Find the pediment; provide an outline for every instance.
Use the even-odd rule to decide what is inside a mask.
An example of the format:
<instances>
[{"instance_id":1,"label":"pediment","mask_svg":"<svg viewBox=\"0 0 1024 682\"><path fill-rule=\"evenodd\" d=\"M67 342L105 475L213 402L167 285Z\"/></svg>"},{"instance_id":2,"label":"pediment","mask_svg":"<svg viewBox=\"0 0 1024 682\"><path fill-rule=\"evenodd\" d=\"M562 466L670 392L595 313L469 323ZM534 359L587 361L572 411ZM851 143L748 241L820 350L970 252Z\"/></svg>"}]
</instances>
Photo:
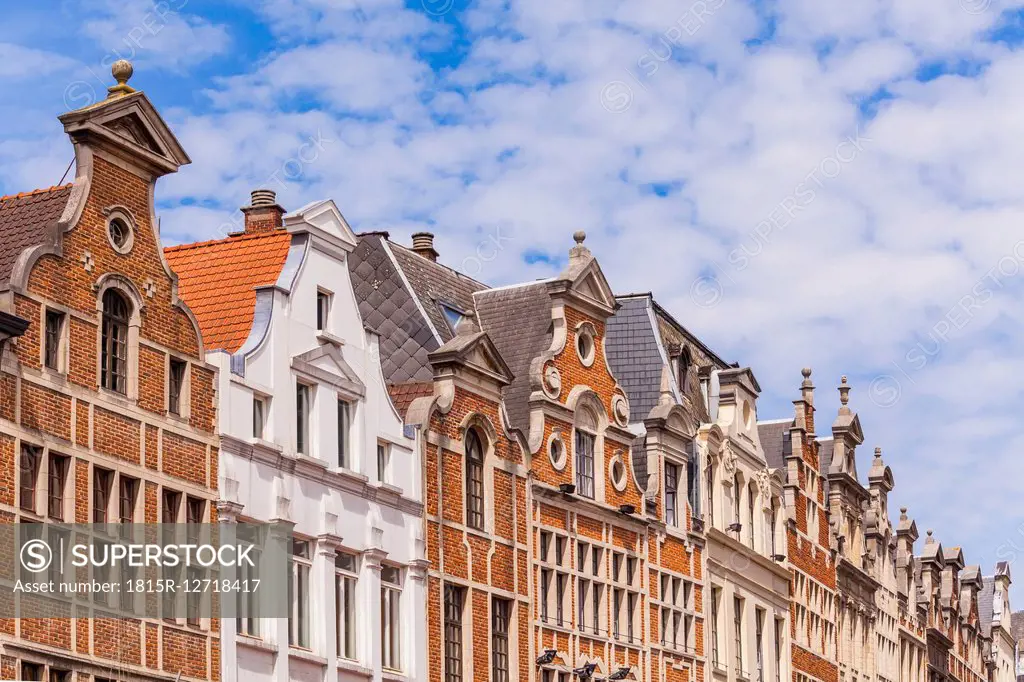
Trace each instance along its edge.
<instances>
[{"instance_id":1,"label":"pediment","mask_svg":"<svg viewBox=\"0 0 1024 682\"><path fill-rule=\"evenodd\" d=\"M572 293L600 306L613 310L616 306L615 296L596 259L592 259L576 276L569 287Z\"/></svg>"},{"instance_id":2,"label":"pediment","mask_svg":"<svg viewBox=\"0 0 1024 682\"><path fill-rule=\"evenodd\" d=\"M357 245L357 237L333 200L327 199L312 202L284 216L284 224L290 228L295 226L306 225L313 227L333 240L337 240L347 252L352 252Z\"/></svg>"},{"instance_id":3,"label":"pediment","mask_svg":"<svg viewBox=\"0 0 1024 682\"><path fill-rule=\"evenodd\" d=\"M133 112L127 115L113 119L102 124L107 129L135 144L157 154L166 155L166 150L162 149L137 113Z\"/></svg>"},{"instance_id":4,"label":"pediment","mask_svg":"<svg viewBox=\"0 0 1024 682\"><path fill-rule=\"evenodd\" d=\"M67 133L75 140L105 150L138 167L158 175L174 172L191 161L173 133L142 91L137 91L130 94L108 98L91 106L69 112L59 117Z\"/></svg>"},{"instance_id":5,"label":"pediment","mask_svg":"<svg viewBox=\"0 0 1024 682\"><path fill-rule=\"evenodd\" d=\"M479 372L490 376L504 385L512 382L514 375L489 337L485 332L477 332L473 334L458 335L442 346L428 355L432 364L452 363L464 365Z\"/></svg>"},{"instance_id":6,"label":"pediment","mask_svg":"<svg viewBox=\"0 0 1024 682\"><path fill-rule=\"evenodd\" d=\"M332 344L325 344L315 349L296 356L292 359L292 367L297 371L310 376L310 377L356 396L365 395L365 386L355 371L344 358L340 348Z\"/></svg>"}]
</instances>

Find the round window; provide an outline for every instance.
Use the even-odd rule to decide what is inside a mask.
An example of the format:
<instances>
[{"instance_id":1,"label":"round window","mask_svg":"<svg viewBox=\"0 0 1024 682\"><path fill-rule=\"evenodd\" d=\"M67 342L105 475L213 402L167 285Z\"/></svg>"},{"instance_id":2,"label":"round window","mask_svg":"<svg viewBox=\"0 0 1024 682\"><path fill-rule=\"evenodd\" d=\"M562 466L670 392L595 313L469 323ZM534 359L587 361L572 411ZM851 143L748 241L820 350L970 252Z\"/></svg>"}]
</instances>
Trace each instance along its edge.
<instances>
[{"instance_id":1,"label":"round window","mask_svg":"<svg viewBox=\"0 0 1024 682\"><path fill-rule=\"evenodd\" d=\"M615 489L621 492L626 486L626 469L623 461L621 455L617 454L612 460L610 466L610 471L611 481Z\"/></svg>"},{"instance_id":2,"label":"round window","mask_svg":"<svg viewBox=\"0 0 1024 682\"><path fill-rule=\"evenodd\" d=\"M552 466L557 470L564 470L566 463L566 456L565 447L560 437L556 434L552 434L549 440L548 446L549 450L549 456Z\"/></svg>"},{"instance_id":3,"label":"round window","mask_svg":"<svg viewBox=\"0 0 1024 682\"><path fill-rule=\"evenodd\" d=\"M583 365L589 367L594 363L595 342L592 330L587 324L577 329L576 338L576 347L578 355Z\"/></svg>"},{"instance_id":4,"label":"round window","mask_svg":"<svg viewBox=\"0 0 1024 682\"><path fill-rule=\"evenodd\" d=\"M128 222L124 219L120 217L113 217L108 224L108 238L114 249L121 253L126 253L132 248L133 236L131 228Z\"/></svg>"}]
</instances>

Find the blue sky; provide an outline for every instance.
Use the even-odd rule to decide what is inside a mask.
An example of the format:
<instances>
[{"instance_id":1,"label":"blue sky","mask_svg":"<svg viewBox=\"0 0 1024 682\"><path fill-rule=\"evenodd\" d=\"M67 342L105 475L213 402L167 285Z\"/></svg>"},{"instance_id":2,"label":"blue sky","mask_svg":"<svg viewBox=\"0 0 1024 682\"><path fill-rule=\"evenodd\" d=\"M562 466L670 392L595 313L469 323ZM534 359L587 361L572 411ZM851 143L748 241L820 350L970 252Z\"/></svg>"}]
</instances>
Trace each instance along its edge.
<instances>
[{"instance_id":1,"label":"blue sky","mask_svg":"<svg viewBox=\"0 0 1024 682\"><path fill-rule=\"evenodd\" d=\"M1024 272L1024 190L1019 166L1024 154L1023 0L781 0L753 3L742 0L558 0L268 0L248 2L97 0L42 1L6 8L0 40L0 194L58 183L73 154L55 116L104 95L112 60L126 56L136 64L133 85L146 91L177 133L194 163L157 187L163 235L171 243L214 237L234 227L251 188L270 186L289 209L318 198L333 198L357 230L387 229L400 241L418 229L434 230L442 260L494 285L546 276L561 268L574 230L584 229L613 286L620 292L653 290L663 304L724 357L752 366L764 388L758 418L789 416L803 365L815 368L819 435L826 435L837 411L840 375L848 374L867 437L859 455L862 478L878 445L898 480L890 511L907 504L912 517L989 574L996 560L1014 561L1016 605L1024 603L1024 435L1020 430Z\"/></svg>"}]
</instances>

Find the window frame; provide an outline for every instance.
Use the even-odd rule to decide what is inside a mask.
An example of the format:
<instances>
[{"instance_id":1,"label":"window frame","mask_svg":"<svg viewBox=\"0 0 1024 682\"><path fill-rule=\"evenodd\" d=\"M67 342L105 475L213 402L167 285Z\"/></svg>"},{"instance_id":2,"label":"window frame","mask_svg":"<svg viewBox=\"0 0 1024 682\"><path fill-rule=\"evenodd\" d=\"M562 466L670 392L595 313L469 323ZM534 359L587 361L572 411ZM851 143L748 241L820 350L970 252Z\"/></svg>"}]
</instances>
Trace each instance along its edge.
<instances>
[{"instance_id":1,"label":"window frame","mask_svg":"<svg viewBox=\"0 0 1024 682\"><path fill-rule=\"evenodd\" d=\"M443 636L444 682L462 682L464 670L463 657L464 650L463 631L463 616L465 604L465 588L451 583L446 583L444 587L443 604Z\"/></svg>"},{"instance_id":2,"label":"window frame","mask_svg":"<svg viewBox=\"0 0 1024 682\"><path fill-rule=\"evenodd\" d=\"M581 428L577 427L574 429L575 473L576 494L589 499L596 499L596 477L595 473L597 442L597 435Z\"/></svg>"},{"instance_id":3,"label":"window frame","mask_svg":"<svg viewBox=\"0 0 1024 682\"><path fill-rule=\"evenodd\" d=\"M380 484L389 484L389 476L391 453L391 445L385 441L378 440L376 451L376 466L377 477Z\"/></svg>"},{"instance_id":4,"label":"window frame","mask_svg":"<svg viewBox=\"0 0 1024 682\"><path fill-rule=\"evenodd\" d=\"M666 461L664 474L665 482L665 521L666 525L678 528L680 525L680 518L678 500L679 474L680 466L673 462Z\"/></svg>"},{"instance_id":5,"label":"window frame","mask_svg":"<svg viewBox=\"0 0 1024 682\"><path fill-rule=\"evenodd\" d=\"M511 682L511 675L510 634L512 609L513 605L511 600L493 596L491 606L491 682Z\"/></svg>"},{"instance_id":6,"label":"window frame","mask_svg":"<svg viewBox=\"0 0 1024 682\"><path fill-rule=\"evenodd\" d=\"M101 341L100 364L100 386L105 389L126 396L128 395L130 329L132 321L133 307L131 300L122 292L115 288L108 288L103 293L101 299ZM112 311L107 307L122 304L124 308L122 317L122 311Z\"/></svg>"},{"instance_id":7,"label":"window frame","mask_svg":"<svg viewBox=\"0 0 1024 682\"><path fill-rule=\"evenodd\" d=\"M47 458L47 517L57 521L64 521L66 490L71 463L71 457L56 452L50 451Z\"/></svg>"},{"instance_id":8,"label":"window frame","mask_svg":"<svg viewBox=\"0 0 1024 682\"><path fill-rule=\"evenodd\" d=\"M402 668L401 615L401 600L403 589L401 570L397 567L385 564L381 568L381 663L383 668L392 671L401 672ZM392 572L395 577L393 581L385 578L386 572Z\"/></svg>"},{"instance_id":9,"label":"window frame","mask_svg":"<svg viewBox=\"0 0 1024 682\"><path fill-rule=\"evenodd\" d=\"M347 660L354 661L358 659L357 640L358 627L357 622L358 607L356 601L359 575L358 570L358 558L356 554L341 550L335 554L335 611L337 624L336 633L336 652L338 657Z\"/></svg>"},{"instance_id":10,"label":"window frame","mask_svg":"<svg viewBox=\"0 0 1024 682\"><path fill-rule=\"evenodd\" d=\"M187 417L189 366L190 362L173 356L168 356L167 379L167 410L169 414L179 417Z\"/></svg>"},{"instance_id":11,"label":"window frame","mask_svg":"<svg viewBox=\"0 0 1024 682\"><path fill-rule=\"evenodd\" d=\"M22 442L20 448L19 465L18 510L33 514L37 513L39 477L43 458L43 447L30 443Z\"/></svg>"},{"instance_id":12,"label":"window frame","mask_svg":"<svg viewBox=\"0 0 1024 682\"><path fill-rule=\"evenodd\" d=\"M259 440L266 440L269 411L269 397L253 392L252 416L253 420L253 438Z\"/></svg>"},{"instance_id":13,"label":"window frame","mask_svg":"<svg viewBox=\"0 0 1024 682\"><path fill-rule=\"evenodd\" d=\"M312 549L310 540L293 537L289 557L289 592L288 647L310 649L311 620L310 615L310 580L312 569Z\"/></svg>"},{"instance_id":14,"label":"window frame","mask_svg":"<svg viewBox=\"0 0 1024 682\"><path fill-rule=\"evenodd\" d=\"M483 442L476 429L471 428L466 430L465 443L465 520L467 527L482 531L485 524L485 482L484 449Z\"/></svg>"},{"instance_id":15,"label":"window frame","mask_svg":"<svg viewBox=\"0 0 1024 682\"><path fill-rule=\"evenodd\" d=\"M337 400L337 467L347 469L351 469L350 455L352 451L352 428L354 404L338 395Z\"/></svg>"},{"instance_id":16,"label":"window frame","mask_svg":"<svg viewBox=\"0 0 1024 682\"><path fill-rule=\"evenodd\" d=\"M65 372L65 334L68 316L66 312L46 306L43 313L43 366L50 370L61 373ZM52 329L51 320L55 320L56 330Z\"/></svg>"},{"instance_id":17,"label":"window frame","mask_svg":"<svg viewBox=\"0 0 1024 682\"><path fill-rule=\"evenodd\" d=\"M296 379L295 404L296 434L295 441L296 453L312 457L313 453L312 434L311 424L314 399L314 386Z\"/></svg>"}]
</instances>

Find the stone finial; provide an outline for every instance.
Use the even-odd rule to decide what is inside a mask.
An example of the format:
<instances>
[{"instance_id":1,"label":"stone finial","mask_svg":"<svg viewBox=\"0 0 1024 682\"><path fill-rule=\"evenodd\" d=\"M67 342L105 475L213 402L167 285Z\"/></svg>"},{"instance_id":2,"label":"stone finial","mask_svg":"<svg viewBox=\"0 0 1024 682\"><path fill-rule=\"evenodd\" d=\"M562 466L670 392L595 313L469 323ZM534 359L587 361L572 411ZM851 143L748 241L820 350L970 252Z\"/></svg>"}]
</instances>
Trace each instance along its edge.
<instances>
[{"instance_id":1,"label":"stone finial","mask_svg":"<svg viewBox=\"0 0 1024 682\"><path fill-rule=\"evenodd\" d=\"M811 368L802 368L801 372L803 379L801 387L805 388L809 388L813 387L810 377L811 377L812 372Z\"/></svg>"},{"instance_id":2,"label":"stone finial","mask_svg":"<svg viewBox=\"0 0 1024 682\"><path fill-rule=\"evenodd\" d=\"M117 84L108 88L108 99L115 97L130 94L136 90L127 84L133 74L133 65L127 60L121 59L114 62L111 68L111 72Z\"/></svg>"},{"instance_id":3,"label":"stone finial","mask_svg":"<svg viewBox=\"0 0 1024 682\"><path fill-rule=\"evenodd\" d=\"M901 515L900 518L901 522L902 520L906 520L909 518L908 515L908 507L904 506L900 508Z\"/></svg>"},{"instance_id":4,"label":"stone finial","mask_svg":"<svg viewBox=\"0 0 1024 682\"><path fill-rule=\"evenodd\" d=\"M874 450L874 456L876 459L880 459L882 455L882 451L880 447L876 447Z\"/></svg>"},{"instance_id":5,"label":"stone finial","mask_svg":"<svg viewBox=\"0 0 1024 682\"><path fill-rule=\"evenodd\" d=\"M840 394L840 398L841 404L844 408L847 407L849 400L849 393L851 389L848 383L848 379L846 375L841 376L841 384L838 389Z\"/></svg>"},{"instance_id":6,"label":"stone finial","mask_svg":"<svg viewBox=\"0 0 1024 682\"><path fill-rule=\"evenodd\" d=\"M577 244L582 245L586 238L586 233L582 230L577 230L573 235L574 240Z\"/></svg>"}]
</instances>

